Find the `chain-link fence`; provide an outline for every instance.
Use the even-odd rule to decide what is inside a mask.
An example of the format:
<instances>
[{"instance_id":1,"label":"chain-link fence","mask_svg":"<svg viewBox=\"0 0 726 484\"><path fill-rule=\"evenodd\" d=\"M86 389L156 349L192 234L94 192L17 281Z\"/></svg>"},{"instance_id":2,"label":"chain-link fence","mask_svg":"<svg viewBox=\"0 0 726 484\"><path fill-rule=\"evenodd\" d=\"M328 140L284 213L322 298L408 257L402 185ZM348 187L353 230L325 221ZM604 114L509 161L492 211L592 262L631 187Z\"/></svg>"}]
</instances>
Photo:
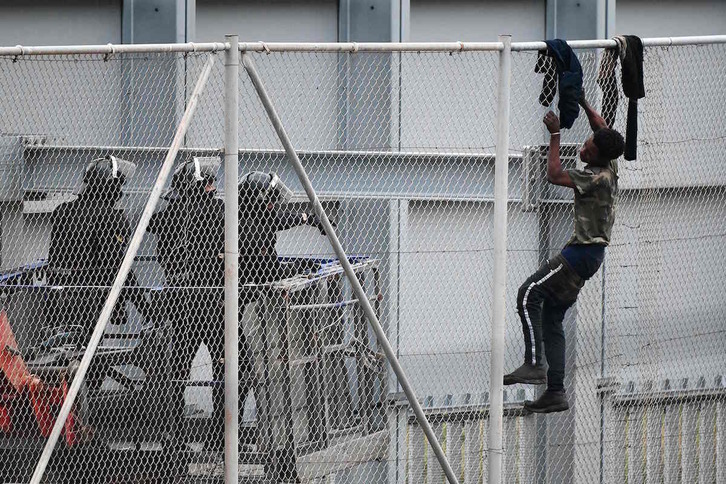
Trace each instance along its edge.
<instances>
[{"instance_id":1,"label":"chain-link fence","mask_svg":"<svg viewBox=\"0 0 726 484\"><path fill-rule=\"evenodd\" d=\"M219 53L185 54L141 53L137 54L5 57L0 61L3 121L2 280L3 311L0 320L2 345L2 471L3 482L27 482L37 462L111 288L195 83L210 56L219 56L199 103L221 113L222 65ZM180 169L152 220L66 424L45 476L48 482L117 482L125 476L148 477L182 474L184 439L217 445L222 407L214 397L220 376L216 371L222 363L216 349L223 345L222 291L223 213L213 191L192 193L197 173L183 171L189 160L218 161L211 174L215 176L219 163L219 146L194 139L223 129L223 116L196 117L186 145L208 148L181 150L176 162Z\"/></svg>"},{"instance_id":2,"label":"chain-link fence","mask_svg":"<svg viewBox=\"0 0 726 484\"><path fill-rule=\"evenodd\" d=\"M524 401L537 399L543 386L505 386L502 416L490 370L495 256L495 164L508 169L505 372L520 366L524 355L523 325L517 312L518 289L541 264L560 253L573 231L573 189L555 187L545 181L549 139L541 118L560 98L537 71L539 44L515 44L511 55L503 44L391 47L244 44L247 69L239 67L237 204L238 209L238 482L444 483L444 472L373 324L378 320L459 483L488 482L489 457L502 454L502 483L603 482L726 482L726 334L719 287L726 219L726 133L721 114L726 104L726 45L713 38L698 45L663 46L646 42L643 68L646 96L638 102L637 160L620 160L615 222L605 261L565 314L567 412L539 416L523 410ZM148 225L91 361L44 474L44 482L222 482L225 470L225 257L225 172L222 168L229 97L225 92L224 43L213 47L189 46L186 52L125 52L119 48L92 54L35 55L29 50L0 56L0 302L0 482L27 482L35 469L138 227ZM587 100L624 135L629 101L622 95L620 58L612 49L577 48ZM287 149L248 73L252 64L351 264L341 264L321 213L310 202ZM570 130L563 130L561 156L566 168L576 168L579 148L592 131L582 111ZM496 158L497 121L508 115L509 156ZM504 114L497 90L511 60L510 108ZM502 451L490 446L490 435L503 417ZM158 179L164 160L175 163L169 176ZM356 295L356 280L367 297Z\"/></svg>"},{"instance_id":3,"label":"chain-link fence","mask_svg":"<svg viewBox=\"0 0 726 484\"><path fill-rule=\"evenodd\" d=\"M723 60L726 51L722 45L645 47L643 68L646 96L638 102L638 149L636 161L619 160L619 195L612 238L602 269L587 282L564 324L567 337L566 388L573 408L567 413L536 418L535 459L539 480L551 482L718 482L724 479L725 449L716 450L715 442L724 442L725 391L723 346L726 336L717 286L720 271L718 241L724 234L724 149L726 142L724 126L716 112L726 101ZM513 308L516 287L538 263L557 254L572 234L572 191L545 184L543 126L539 121L545 112L533 94L541 91L540 76L531 75L536 52L515 52L513 64L511 148L515 156L521 152L526 173L522 203L510 205L510 216L528 218L532 228L510 222L509 302ZM613 51L575 50L583 67L585 91L610 123L625 136L629 102L621 88L621 64ZM571 130L563 131L563 153L574 168L579 147L591 130L582 113ZM513 314L507 332L512 364L517 363L520 325ZM535 249L525 257L516 251L521 240L530 240Z\"/></svg>"}]
</instances>

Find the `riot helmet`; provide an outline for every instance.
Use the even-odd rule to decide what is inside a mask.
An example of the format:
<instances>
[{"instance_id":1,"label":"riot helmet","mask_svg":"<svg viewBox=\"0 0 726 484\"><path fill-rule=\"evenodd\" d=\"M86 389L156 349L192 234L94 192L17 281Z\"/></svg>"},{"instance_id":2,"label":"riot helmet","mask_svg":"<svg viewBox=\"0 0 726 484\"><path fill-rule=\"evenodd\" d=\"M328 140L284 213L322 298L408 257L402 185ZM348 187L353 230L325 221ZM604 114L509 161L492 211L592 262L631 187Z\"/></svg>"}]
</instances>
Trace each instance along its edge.
<instances>
[{"instance_id":1,"label":"riot helmet","mask_svg":"<svg viewBox=\"0 0 726 484\"><path fill-rule=\"evenodd\" d=\"M292 199L292 192L274 172L268 173L256 171L245 174L242 176L238 184L238 189L240 197L248 203L253 202L268 205L283 205Z\"/></svg>"},{"instance_id":2,"label":"riot helmet","mask_svg":"<svg viewBox=\"0 0 726 484\"><path fill-rule=\"evenodd\" d=\"M129 161L121 159L111 155L94 159L86 166L83 178L83 184L80 194L86 197L92 198L113 203L117 201L121 196L121 189L128 178L132 176L136 169L136 165Z\"/></svg>"},{"instance_id":3,"label":"riot helmet","mask_svg":"<svg viewBox=\"0 0 726 484\"><path fill-rule=\"evenodd\" d=\"M175 171L173 175L170 189L165 193L164 198L171 200L184 196L205 195L213 197L216 192L216 175L221 163L219 157L194 157L194 158L180 165Z\"/></svg>"}]
</instances>

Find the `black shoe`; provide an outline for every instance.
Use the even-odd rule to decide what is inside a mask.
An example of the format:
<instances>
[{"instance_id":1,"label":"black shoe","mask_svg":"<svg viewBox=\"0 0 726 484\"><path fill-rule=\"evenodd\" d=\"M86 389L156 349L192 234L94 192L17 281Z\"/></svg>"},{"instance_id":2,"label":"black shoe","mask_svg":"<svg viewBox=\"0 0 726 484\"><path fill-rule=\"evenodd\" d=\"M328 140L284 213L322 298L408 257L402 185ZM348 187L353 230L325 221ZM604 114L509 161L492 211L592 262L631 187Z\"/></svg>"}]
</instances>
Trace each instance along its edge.
<instances>
[{"instance_id":1,"label":"black shoe","mask_svg":"<svg viewBox=\"0 0 726 484\"><path fill-rule=\"evenodd\" d=\"M510 385L519 383L528 384L546 384L546 371L544 365L534 365L526 363L503 377L503 385Z\"/></svg>"},{"instance_id":2,"label":"black shoe","mask_svg":"<svg viewBox=\"0 0 726 484\"><path fill-rule=\"evenodd\" d=\"M527 411L537 413L548 413L565 411L569 409L569 404L564 390L546 390L536 401L525 401L524 408Z\"/></svg>"}]
</instances>

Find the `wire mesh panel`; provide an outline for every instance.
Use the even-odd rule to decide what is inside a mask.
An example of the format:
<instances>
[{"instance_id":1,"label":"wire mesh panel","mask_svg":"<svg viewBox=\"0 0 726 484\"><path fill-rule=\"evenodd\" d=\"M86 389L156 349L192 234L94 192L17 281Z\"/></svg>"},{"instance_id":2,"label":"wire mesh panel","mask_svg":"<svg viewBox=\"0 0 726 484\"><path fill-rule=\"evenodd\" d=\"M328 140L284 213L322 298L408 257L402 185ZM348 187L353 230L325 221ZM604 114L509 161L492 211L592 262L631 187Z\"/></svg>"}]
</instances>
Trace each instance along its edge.
<instances>
[{"instance_id":1,"label":"wire mesh panel","mask_svg":"<svg viewBox=\"0 0 726 484\"><path fill-rule=\"evenodd\" d=\"M724 455L717 452L713 442L723 438L715 421L724 398L723 317L717 286L722 270L718 240L724 233L724 126L717 114L726 100L722 61L726 50L720 45L645 48L643 71L646 96L637 102L637 160L619 160L618 191L612 236L602 268L584 284L576 303L566 313L563 324L566 341L565 386L570 405L569 412L535 417L535 475L532 482L664 482L713 482ZM542 121L545 111L558 105L559 93L536 71L537 52L513 53L511 160L522 167L522 176L513 179L509 219L528 218L529 230L520 230L510 221L508 278L509 308L516 308L518 287L548 259L553 261L573 234L573 190L546 183L549 136ZM621 63L616 50L575 50L583 69L583 86L588 100L609 124L625 136L629 104L621 85ZM562 130L560 155L565 169L584 169L578 152L592 132L586 115L582 110L571 130ZM506 368L521 365L523 325L514 312L508 322ZM543 332L552 322L543 319Z\"/></svg>"},{"instance_id":2,"label":"wire mesh panel","mask_svg":"<svg viewBox=\"0 0 726 484\"><path fill-rule=\"evenodd\" d=\"M256 56L261 73L349 255L354 270L420 394L433 414L486 415L487 325L491 234L486 230L491 210L495 54L485 53L452 56L443 54L313 54ZM4 96L3 139L9 185L3 216L3 480L27 480L63 400L175 130L207 55L116 54L105 56L6 58L2 68L3 93L33 81L22 97ZM382 352L279 145L245 73L241 73L241 161L238 175L240 267L240 473L243 479L288 482L327 479L353 483L404 479L418 468L435 480L435 464L401 449L415 432L393 376L388 375ZM50 482L222 479L223 265L223 203L217 194L223 181L219 166L222 127L221 62L216 63L160 205L155 210L131 274L66 425L45 477ZM437 433L453 436L468 423L438 418ZM469 468L481 467L486 454L482 441L467 454ZM447 451L463 455L465 441L451 437Z\"/></svg>"},{"instance_id":3,"label":"wire mesh panel","mask_svg":"<svg viewBox=\"0 0 726 484\"><path fill-rule=\"evenodd\" d=\"M495 51L451 55L447 53L288 53L250 54L277 111L348 254L377 264L377 290L373 291L380 319L412 385L427 409L439 440L456 463L454 472L464 475L464 428L470 420L483 417L488 404L488 331L492 236L491 231L495 93L498 63ZM354 376L343 393L324 400L336 412L321 415L320 438L314 447L296 441L286 480L329 479L336 482L418 482L418 478L444 482L443 472L425 441L392 372L387 374L383 355L364 319L355 331L342 310L330 324L343 353L330 355L330 361ZM245 171L275 172L293 192L292 201L297 210L310 213L299 182L283 152L247 74L242 72L240 140ZM279 233L277 256L330 258L332 249L318 231L307 227ZM470 468L480 468L486 456L481 440L467 455ZM368 359L355 361L349 357L367 347ZM263 410L256 392L258 417ZM308 216L308 225L316 226L316 218ZM292 429L302 424L293 417ZM250 330L244 329L250 346Z\"/></svg>"},{"instance_id":4,"label":"wire mesh panel","mask_svg":"<svg viewBox=\"0 0 726 484\"><path fill-rule=\"evenodd\" d=\"M142 212L191 93L210 54L145 54L3 57L0 62L2 165L2 224L0 346L0 481L27 482L58 414ZM219 59L200 102L213 116L197 119L187 138L187 146L177 157L177 170L152 221L61 436L45 476L47 482L118 482L183 476L196 448L221 449L222 400L218 399L223 338L223 215L221 201L215 198L219 163L219 145L208 142L222 130L222 65Z\"/></svg>"}]
</instances>

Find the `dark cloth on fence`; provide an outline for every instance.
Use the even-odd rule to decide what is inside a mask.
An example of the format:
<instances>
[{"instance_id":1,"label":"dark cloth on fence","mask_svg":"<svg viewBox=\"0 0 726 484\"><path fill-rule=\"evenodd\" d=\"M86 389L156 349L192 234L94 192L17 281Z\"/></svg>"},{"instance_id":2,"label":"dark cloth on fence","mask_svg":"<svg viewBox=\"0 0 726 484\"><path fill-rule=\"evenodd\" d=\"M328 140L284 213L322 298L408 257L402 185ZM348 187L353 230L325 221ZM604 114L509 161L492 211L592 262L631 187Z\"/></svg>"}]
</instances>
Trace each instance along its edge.
<instances>
[{"instance_id":1,"label":"dark cloth on fence","mask_svg":"<svg viewBox=\"0 0 726 484\"><path fill-rule=\"evenodd\" d=\"M549 105L554 97L555 90L553 86L551 64L544 57L549 57L554 60L554 68L557 74L559 94L558 108L560 117L561 127L567 129L571 128L579 114L579 101L581 96L583 76L581 65L575 54L566 42L560 39L546 40L547 51L540 51L535 69L536 72L545 72L545 78L540 96L540 104Z\"/></svg>"},{"instance_id":2,"label":"dark cloth on fence","mask_svg":"<svg viewBox=\"0 0 726 484\"><path fill-rule=\"evenodd\" d=\"M620 53L618 48L613 48L605 51L602 55L598 72L597 82L603 94L601 114L605 121L608 127L612 128L616 118L619 95L615 73L615 69L617 65Z\"/></svg>"},{"instance_id":3,"label":"dark cloth on fence","mask_svg":"<svg viewBox=\"0 0 726 484\"><path fill-rule=\"evenodd\" d=\"M642 41L639 37L632 35L626 35L626 49L622 65L622 81L623 91L626 97L638 99L645 97L643 66L643 46Z\"/></svg>"},{"instance_id":4,"label":"dark cloth on fence","mask_svg":"<svg viewBox=\"0 0 726 484\"><path fill-rule=\"evenodd\" d=\"M625 35L626 45L624 58L622 61L622 83L624 95L629 99L627 119L626 135L624 156L625 160L636 160L637 154L638 110L637 112L638 99L643 98L645 93L643 74L643 44L639 37L632 35Z\"/></svg>"},{"instance_id":5,"label":"dark cloth on fence","mask_svg":"<svg viewBox=\"0 0 726 484\"><path fill-rule=\"evenodd\" d=\"M637 159L637 147L638 115L637 111L638 99L643 98L645 94L643 75L643 47L641 39L636 36L629 35L627 36L617 36L613 38L617 43L617 47L606 51L601 59L597 81L603 93L602 115L609 127L614 125L619 98L619 94L616 88L615 69L619 57L621 62L623 94L628 98L624 159L629 160Z\"/></svg>"},{"instance_id":6,"label":"dark cloth on fence","mask_svg":"<svg viewBox=\"0 0 726 484\"><path fill-rule=\"evenodd\" d=\"M552 57L548 56L542 51L538 55L534 71L537 73L543 73L544 75L541 93L540 92L539 99L540 104L546 107L551 105L557 91L557 72Z\"/></svg>"}]
</instances>

